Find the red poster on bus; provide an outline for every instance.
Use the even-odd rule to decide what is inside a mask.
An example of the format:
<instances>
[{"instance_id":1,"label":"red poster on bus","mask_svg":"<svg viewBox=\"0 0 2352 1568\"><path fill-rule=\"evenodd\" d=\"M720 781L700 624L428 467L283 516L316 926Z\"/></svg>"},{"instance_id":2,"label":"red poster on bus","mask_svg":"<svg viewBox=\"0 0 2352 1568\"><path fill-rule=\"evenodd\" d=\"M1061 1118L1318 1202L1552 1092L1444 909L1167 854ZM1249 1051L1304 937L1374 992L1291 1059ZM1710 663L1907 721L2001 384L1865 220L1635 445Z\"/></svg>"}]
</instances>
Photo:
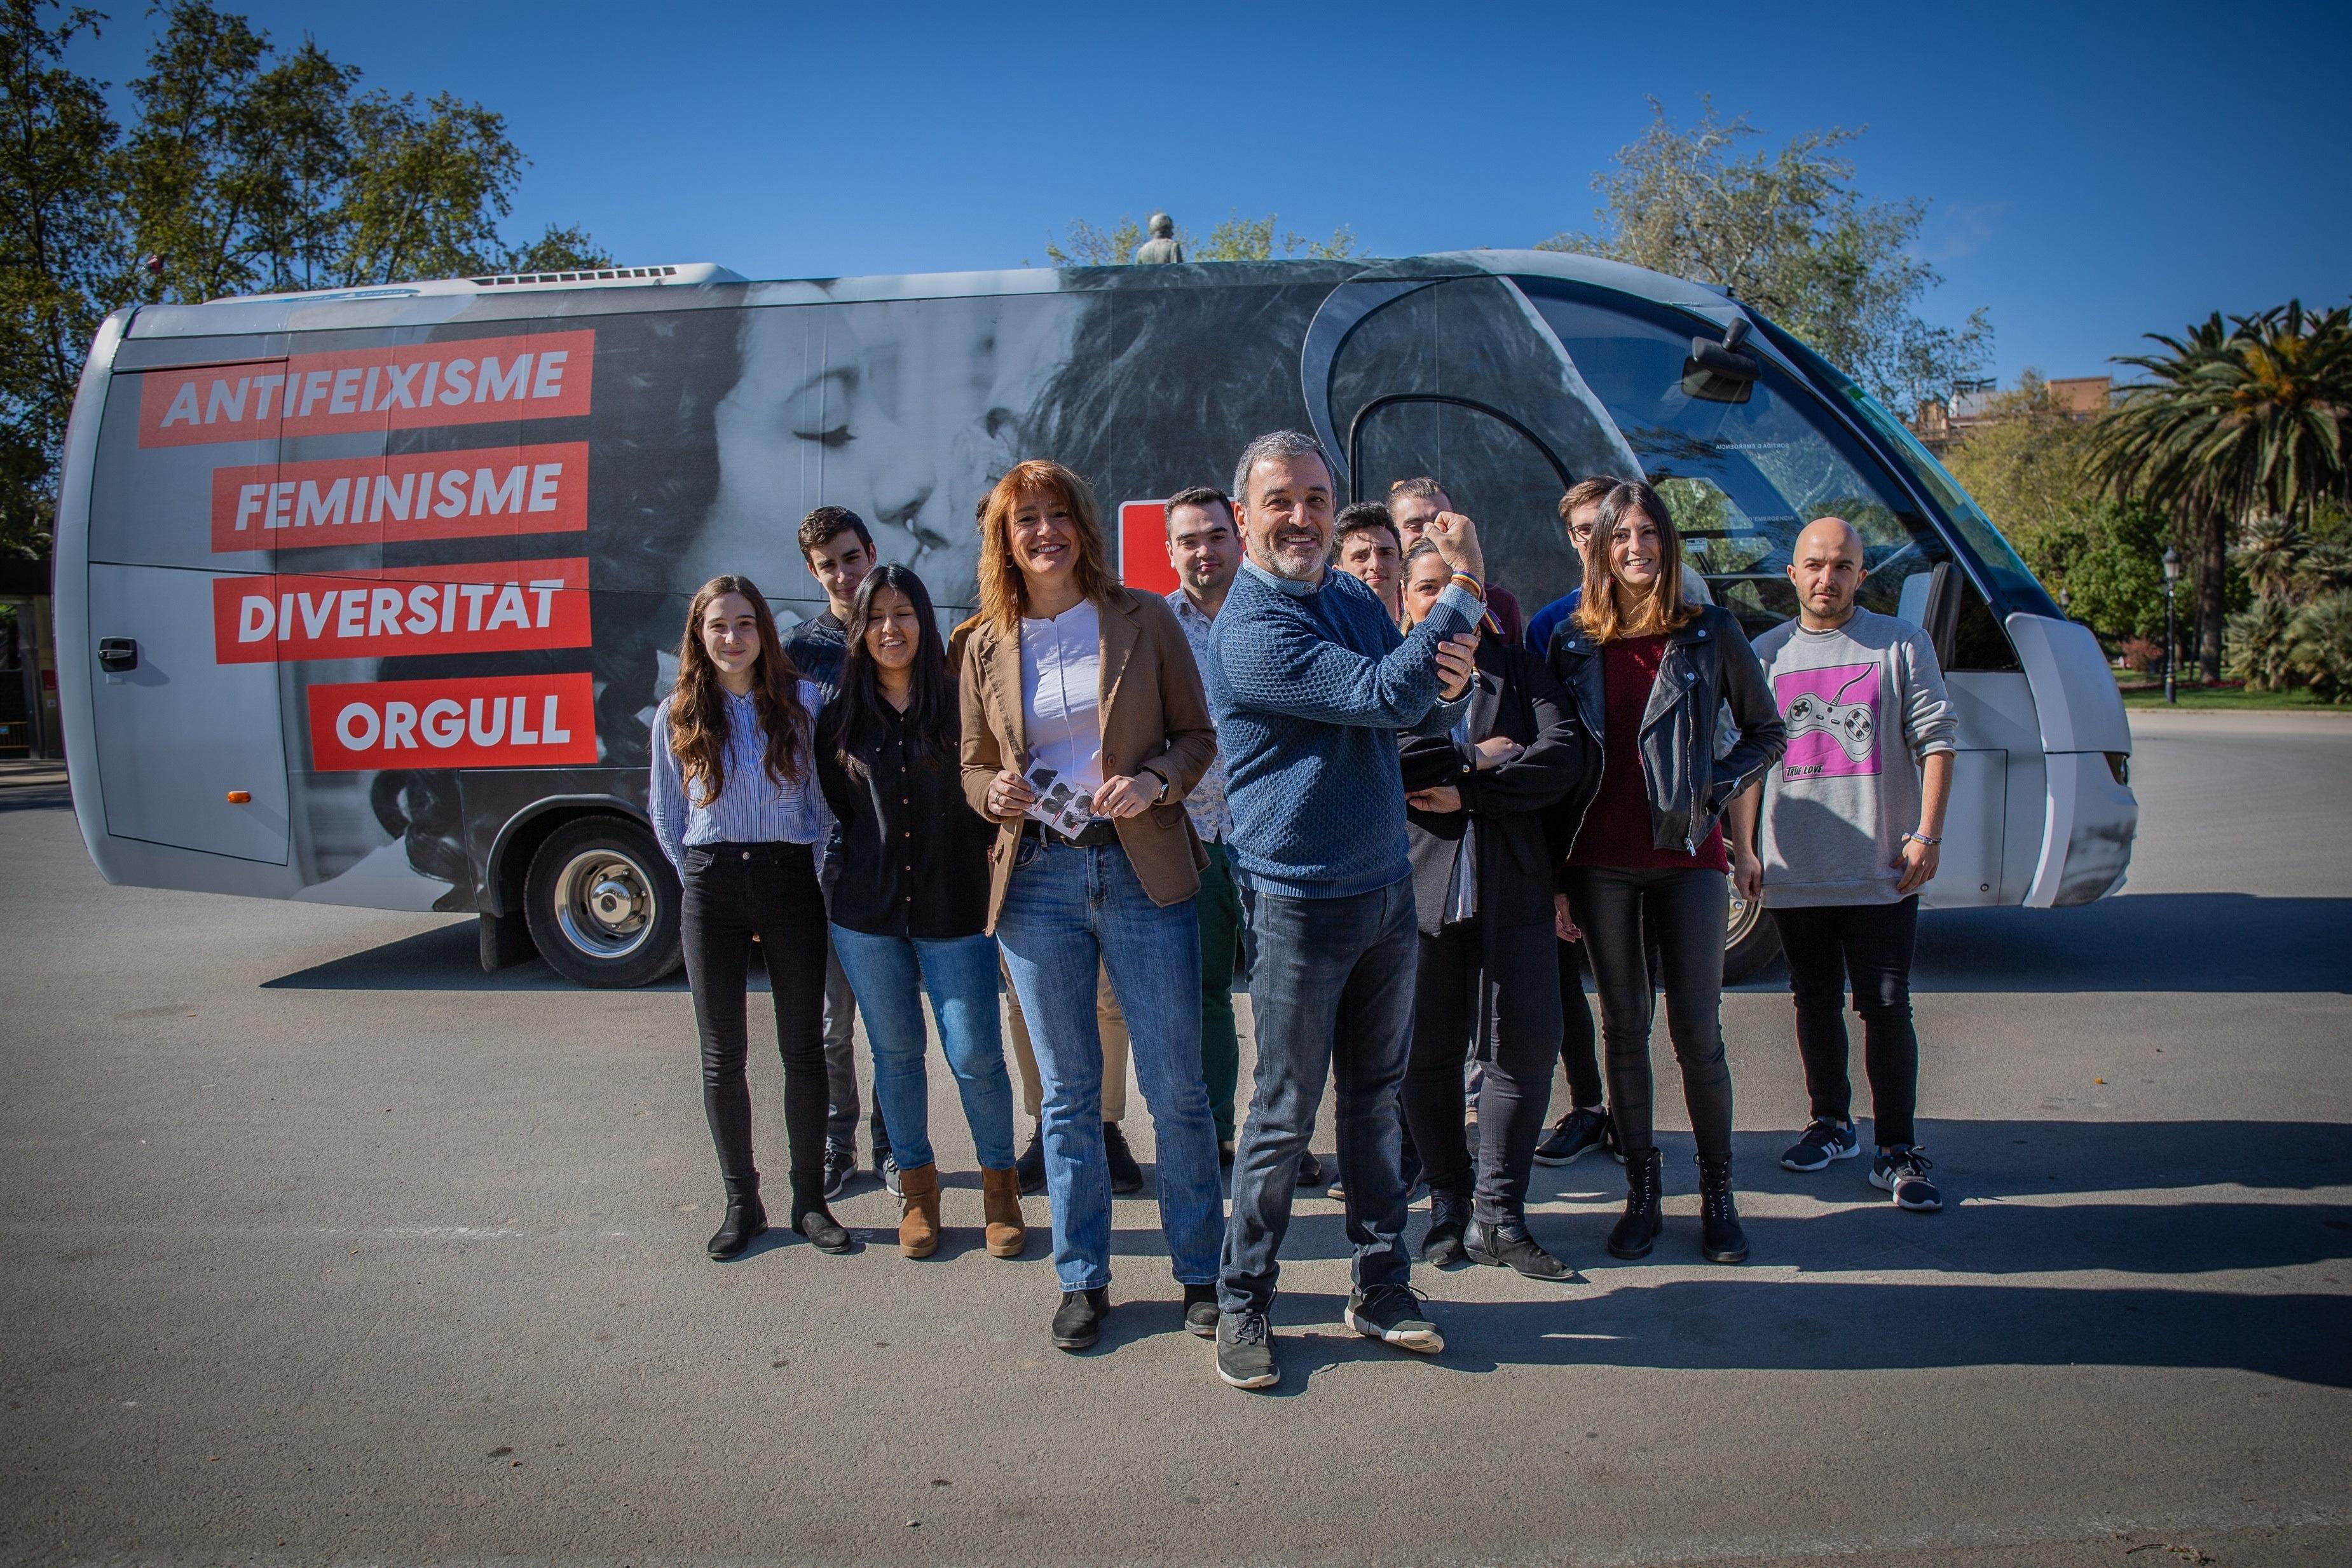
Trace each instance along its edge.
<instances>
[{"instance_id":1,"label":"red poster on bus","mask_svg":"<svg viewBox=\"0 0 2352 1568\"><path fill-rule=\"evenodd\" d=\"M357 349L194 369L149 371L142 381L139 445L151 447L585 415L591 411L594 332L587 329L521 336L451 340L392 348Z\"/></svg>"},{"instance_id":2,"label":"red poster on bus","mask_svg":"<svg viewBox=\"0 0 2352 1568\"><path fill-rule=\"evenodd\" d=\"M320 772L394 768L487 768L593 764L598 759L591 674L567 674L324 685L307 689L312 769Z\"/></svg>"},{"instance_id":3,"label":"red poster on bus","mask_svg":"<svg viewBox=\"0 0 2352 1568\"><path fill-rule=\"evenodd\" d=\"M403 568L331 575L288 575L218 578L213 584L215 660L221 664L442 653L481 653L589 646L591 638L586 557L518 562Z\"/></svg>"},{"instance_id":4,"label":"red poster on bus","mask_svg":"<svg viewBox=\"0 0 2352 1568\"><path fill-rule=\"evenodd\" d=\"M590 448L584 442L518 446L214 468L211 478L211 548L215 553L586 530Z\"/></svg>"}]
</instances>

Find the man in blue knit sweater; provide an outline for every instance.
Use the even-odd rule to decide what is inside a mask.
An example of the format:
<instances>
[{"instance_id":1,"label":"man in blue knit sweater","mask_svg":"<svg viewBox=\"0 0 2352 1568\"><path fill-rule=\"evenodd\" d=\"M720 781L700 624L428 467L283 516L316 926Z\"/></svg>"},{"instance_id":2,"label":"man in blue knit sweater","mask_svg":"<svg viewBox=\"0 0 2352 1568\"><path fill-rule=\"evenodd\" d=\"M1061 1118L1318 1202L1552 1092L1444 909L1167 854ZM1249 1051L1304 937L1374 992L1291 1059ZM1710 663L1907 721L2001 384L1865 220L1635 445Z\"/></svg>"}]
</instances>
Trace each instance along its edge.
<instances>
[{"instance_id":1,"label":"man in blue knit sweater","mask_svg":"<svg viewBox=\"0 0 2352 1568\"><path fill-rule=\"evenodd\" d=\"M1420 627L1402 637L1370 589L1328 568L1335 501L1332 468L1311 436L1282 431L1250 443L1238 464L1234 491L1247 552L1215 623L1203 675L1217 728L1234 825L1227 843L1255 942L1251 988L1258 1053L1254 1101L1238 1142L1219 1292L1218 1375L1234 1387L1265 1388L1280 1377L1267 1322L1297 1176L1328 1073L1336 1081L1336 1124L1356 1285L1345 1314L1349 1328L1405 1349L1433 1354L1444 1343L1410 1288L1398 1092L1410 1045L1418 938L1396 739L1399 730L1444 734L1466 703L1483 594L1481 553L1470 519L1446 513L1428 529L1454 576Z\"/></svg>"}]
</instances>

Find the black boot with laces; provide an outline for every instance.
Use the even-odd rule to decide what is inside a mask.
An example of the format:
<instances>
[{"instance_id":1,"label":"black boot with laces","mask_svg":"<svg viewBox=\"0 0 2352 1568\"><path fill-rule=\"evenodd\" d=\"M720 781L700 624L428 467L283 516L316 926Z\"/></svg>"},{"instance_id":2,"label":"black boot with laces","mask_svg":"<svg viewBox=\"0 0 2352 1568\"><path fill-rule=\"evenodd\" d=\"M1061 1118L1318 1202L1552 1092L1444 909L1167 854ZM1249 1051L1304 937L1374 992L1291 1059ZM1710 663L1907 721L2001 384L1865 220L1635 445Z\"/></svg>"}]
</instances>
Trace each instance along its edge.
<instances>
[{"instance_id":1,"label":"black boot with laces","mask_svg":"<svg viewBox=\"0 0 2352 1568\"><path fill-rule=\"evenodd\" d=\"M1748 1244L1738 1214L1731 1186L1731 1155L1697 1155L1700 1172L1703 1256L1712 1262L1738 1263L1748 1256Z\"/></svg>"},{"instance_id":2,"label":"black boot with laces","mask_svg":"<svg viewBox=\"0 0 2352 1568\"><path fill-rule=\"evenodd\" d=\"M1647 1256L1662 1229L1662 1158L1655 1146L1626 1155L1628 1194L1625 1210L1607 1239L1607 1250L1615 1258L1633 1260Z\"/></svg>"}]
</instances>

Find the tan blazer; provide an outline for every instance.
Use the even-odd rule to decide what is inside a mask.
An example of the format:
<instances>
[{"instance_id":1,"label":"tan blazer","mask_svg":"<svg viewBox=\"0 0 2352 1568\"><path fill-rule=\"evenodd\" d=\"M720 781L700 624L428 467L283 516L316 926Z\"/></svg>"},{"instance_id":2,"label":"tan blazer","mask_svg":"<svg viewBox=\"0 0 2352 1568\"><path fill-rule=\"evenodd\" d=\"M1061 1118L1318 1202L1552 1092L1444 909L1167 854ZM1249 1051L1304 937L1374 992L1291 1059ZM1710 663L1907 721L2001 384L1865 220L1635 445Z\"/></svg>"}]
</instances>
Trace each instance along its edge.
<instances>
[{"instance_id":1,"label":"tan blazer","mask_svg":"<svg viewBox=\"0 0 2352 1568\"><path fill-rule=\"evenodd\" d=\"M1139 816L1117 821L1118 837L1147 894L1161 907L1188 900L1197 893L1207 856L1181 802L1215 757L1215 736L1198 668L1175 615L1160 598L1116 587L1097 608L1101 632L1099 714L1104 776L1152 773L1169 781L1165 799ZM1028 766L1018 633L989 623L967 623L960 632L962 785L974 810L988 817L988 790L1001 769L1024 771ZM1003 821L990 852L992 870L986 928L992 935L1011 877L1024 817Z\"/></svg>"}]
</instances>

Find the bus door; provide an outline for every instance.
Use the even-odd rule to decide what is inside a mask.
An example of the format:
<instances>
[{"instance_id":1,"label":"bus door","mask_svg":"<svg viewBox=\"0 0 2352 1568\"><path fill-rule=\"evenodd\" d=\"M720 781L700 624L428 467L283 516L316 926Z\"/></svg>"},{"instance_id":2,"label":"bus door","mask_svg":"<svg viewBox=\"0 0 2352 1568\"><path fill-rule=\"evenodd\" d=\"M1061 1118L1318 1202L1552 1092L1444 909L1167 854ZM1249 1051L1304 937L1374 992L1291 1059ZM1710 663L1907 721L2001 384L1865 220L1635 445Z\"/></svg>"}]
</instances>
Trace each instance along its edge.
<instances>
[{"instance_id":1,"label":"bus door","mask_svg":"<svg viewBox=\"0 0 2352 1568\"><path fill-rule=\"evenodd\" d=\"M1423 474L1440 478L1454 506L1476 522L1483 548L1497 568L1508 559L1511 587L1529 613L1576 583L1577 569L1556 513L1557 497L1576 480L1560 460L1525 425L1505 411L1475 400L1443 393L1400 392L1377 396L1356 412L1347 434L1349 498L1385 500L1390 483Z\"/></svg>"},{"instance_id":2,"label":"bus door","mask_svg":"<svg viewBox=\"0 0 2352 1568\"><path fill-rule=\"evenodd\" d=\"M289 858L289 792L278 681L268 636L238 637L259 624L257 608L241 623L246 600L268 602L270 553L254 543L267 520L278 446L275 416L259 418L260 385L282 386L282 359L117 373L110 382L91 495L87 597L89 646L59 653L89 661L100 790L110 836L284 866ZM259 497L240 513L238 497Z\"/></svg>"}]
</instances>

